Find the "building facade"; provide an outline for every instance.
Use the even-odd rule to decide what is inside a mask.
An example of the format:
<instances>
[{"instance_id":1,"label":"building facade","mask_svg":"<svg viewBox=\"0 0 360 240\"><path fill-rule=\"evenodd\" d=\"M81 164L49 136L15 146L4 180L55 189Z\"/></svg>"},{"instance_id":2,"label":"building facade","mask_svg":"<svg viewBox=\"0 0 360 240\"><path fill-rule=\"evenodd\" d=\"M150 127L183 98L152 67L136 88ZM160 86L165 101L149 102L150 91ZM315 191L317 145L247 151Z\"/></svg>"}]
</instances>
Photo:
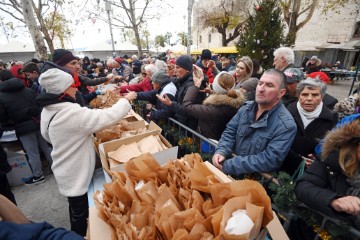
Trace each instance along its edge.
<instances>
[{"instance_id":1,"label":"building facade","mask_svg":"<svg viewBox=\"0 0 360 240\"><path fill-rule=\"evenodd\" d=\"M355 65L359 56L359 50L353 47L360 39L360 0L351 0L344 6L338 6L335 11L330 11L326 14L323 13L323 7L327 0L320 0L318 6L309 22L302 28L298 31L295 46L292 46L295 52L295 64L299 66L303 58L315 55L319 57L324 65L332 65L338 60L348 69ZM202 9L214 8L218 6L220 1L214 0L198 0L194 3L193 10L193 24L192 39L194 44L199 48L214 48L222 46L221 35L214 29L202 27L199 23ZM239 12L254 11L254 5L257 0L228 0L227 2L233 6L233 11ZM239 39L239 37L228 44L228 46L234 46ZM284 34L287 34L288 29L284 29ZM232 32L231 30L227 32L228 36ZM305 17L297 19L299 22Z\"/></svg>"}]
</instances>

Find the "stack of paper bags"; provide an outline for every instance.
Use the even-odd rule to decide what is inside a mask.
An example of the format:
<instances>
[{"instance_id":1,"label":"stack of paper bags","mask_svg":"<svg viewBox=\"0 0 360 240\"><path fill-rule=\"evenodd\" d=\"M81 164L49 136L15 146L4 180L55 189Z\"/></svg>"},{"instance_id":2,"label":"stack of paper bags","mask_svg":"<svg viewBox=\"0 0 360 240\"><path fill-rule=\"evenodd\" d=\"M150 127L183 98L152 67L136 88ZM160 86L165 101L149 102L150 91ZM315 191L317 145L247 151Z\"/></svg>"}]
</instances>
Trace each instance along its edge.
<instances>
[{"instance_id":1,"label":"stack of paper bags","mask_svg":"<svg viewBox=\"0 0 360 240\"><path fill-rule=\"evenodd\" d=\"M160 135L150 135L137 142L121 145L117 150L108 152L108 156L110 165L110 169L111 168L122 163L128 162L131 159L145 153L154 153L162 151L166 149L168 149L167 148L161 140L159 136Z\"/></svg>"},{"instance_id":2,"label":"stack of paper bags","mask_svg":"<svg viewBox=\"0 0 360 240\"><path fill-rule=\"evenodd\" d=\"M187 155L182 159L160 166L150 154L144 154L124 164L125 172L113 172L113 183L103 185L106 189L102 192L97 192L94 197L96 205L99 211L99 216L111 226L113 239L187 239L191 240L206 239L254 239L258 234L261 227L265 227L272 220L271 202L264 189L259 183L250 180L236 181L228 183L220 183L202 161L201 157L197 154ZM226 225L233 212L242 208L254 224L250 232L239 235L228 234L225 230Z\"/></svg>"}]
</instances>

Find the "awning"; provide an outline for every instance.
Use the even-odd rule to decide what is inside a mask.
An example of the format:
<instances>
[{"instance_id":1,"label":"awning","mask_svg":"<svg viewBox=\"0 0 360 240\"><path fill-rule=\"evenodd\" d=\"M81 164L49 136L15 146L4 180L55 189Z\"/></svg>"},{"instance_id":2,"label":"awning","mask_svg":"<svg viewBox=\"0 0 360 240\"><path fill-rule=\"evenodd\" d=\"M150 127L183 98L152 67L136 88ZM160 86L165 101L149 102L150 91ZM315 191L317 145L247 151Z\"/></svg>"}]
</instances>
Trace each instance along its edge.
<instances>
[{"instance_id":1,"label":"awning","mask_svg":"<svg viewBox=\"0 0 360 240\"><path fill-rule=\"evenodd\" d=\"M212 53L213 54L225 54L238 53L236 46L232 46L228 47L223 47L213 48L209 48L209 49ZM201 54L201 53L204 48L199 48L201 49L196 49L191 51L191 54L197 55Z\"/></svg>"}]
</instances>

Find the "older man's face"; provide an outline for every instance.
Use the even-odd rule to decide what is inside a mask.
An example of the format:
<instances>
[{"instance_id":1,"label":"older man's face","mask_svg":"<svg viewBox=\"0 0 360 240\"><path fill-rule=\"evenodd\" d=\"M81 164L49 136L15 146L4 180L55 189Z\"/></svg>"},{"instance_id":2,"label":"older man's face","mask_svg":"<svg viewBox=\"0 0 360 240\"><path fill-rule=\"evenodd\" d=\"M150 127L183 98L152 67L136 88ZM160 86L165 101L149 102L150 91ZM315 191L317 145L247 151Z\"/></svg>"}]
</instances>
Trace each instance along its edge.
<instances>
[{"instance_id":1,"label":"older man's face","mask_svg":"<svg viewBox=\"0 0 360 240\"><path fill-rule=\"evenodd\" d=\"M185 77L186 75L186 73L187 75L189 71L177 65L175 65L175 73L176 77L180 79L181 78Z\"/></svg>"},{"instance_id":2,"label":"older man's face","mask_svg":"<svg viewBox=\"0 0 360 240\"><path fill-rule=\"evenodd\" d=\"M273 64L274 68L281 71L282 70L288 65L284 57L280 55L276 55L274 58Z\"/></svg>"},{"instance_id":3,"label":"older man's face","mask_svg":"<svg viewBox=\"0 0 360 240\"><path fill-rule=\"evenodd\" d=\"M281 98L285 93L286 89L282 88L281 90L280 85L280 81L278 76L274 74L264 73L260 79L257 86L256 91L256 98L255 98L257 103L264 108L270 109L275 105L276 105Z\"/></svg>"}]
</instances>

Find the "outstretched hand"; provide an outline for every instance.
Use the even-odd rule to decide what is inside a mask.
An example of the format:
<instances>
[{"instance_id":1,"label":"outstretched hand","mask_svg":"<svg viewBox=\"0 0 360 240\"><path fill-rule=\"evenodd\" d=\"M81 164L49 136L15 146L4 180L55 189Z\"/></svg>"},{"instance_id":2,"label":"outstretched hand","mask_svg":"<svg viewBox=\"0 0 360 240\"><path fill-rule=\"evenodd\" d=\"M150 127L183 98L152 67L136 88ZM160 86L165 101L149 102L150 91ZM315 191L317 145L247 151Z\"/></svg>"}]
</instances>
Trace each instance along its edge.
<instances>
[{"instance_id":1,"label":"outstretched hand","mask_svg":"<svg viewBox=\"0 0 360 240\"><path fill-rule=\"evenodd\" d=\"M222 170L222 166L221 164L225 159L225 157L220 154L214 154L213 159L212 157L212 162L214 166L218 168L220 170Z\"/></svg>"},{"instance_id":2,"label":"outstretched hand","mask_svg":"<svg viewBox=\"0 0 360 240\"><path fill-rule=\"evenodd\" d=\"M193 77L194 85L198 87L200 87L201 84L204 79L204 74L201 68L195 65L193 65Z\"/></svg>"},{"instance_id":3,"label":"outstretched hand","mask_svg":"<svg viewBox=\"0 0 360 240\"><path fill-rule=\"evenodd\" d=\"M156 96L157 97L159 101L168 106L170 106L172 102L168 97L167 94L164 94L162 98L158 93Z\"/></svg>"},{"instance_id":4,"label":"outstretched hand","mask_svg":"<svg viewBox=\"0 0 360 240\"><path fill-rule=\"evenodd\" d=\"M201 92L211 94L212 92L210 85L207 83L206 84L206 88L198 91Z\"/></svg>"},{"instance_id":5,"label":"outstretched hand","mask_svg":"<svg viewBox=\"0 0 360 240\"><path fill-rule=\"evenodd\" d=\"M128 92L125 96L125 97L129 102L136 99L137 97L137 93L136 92L127 90Z\"/></svg>"}]
</instances>

